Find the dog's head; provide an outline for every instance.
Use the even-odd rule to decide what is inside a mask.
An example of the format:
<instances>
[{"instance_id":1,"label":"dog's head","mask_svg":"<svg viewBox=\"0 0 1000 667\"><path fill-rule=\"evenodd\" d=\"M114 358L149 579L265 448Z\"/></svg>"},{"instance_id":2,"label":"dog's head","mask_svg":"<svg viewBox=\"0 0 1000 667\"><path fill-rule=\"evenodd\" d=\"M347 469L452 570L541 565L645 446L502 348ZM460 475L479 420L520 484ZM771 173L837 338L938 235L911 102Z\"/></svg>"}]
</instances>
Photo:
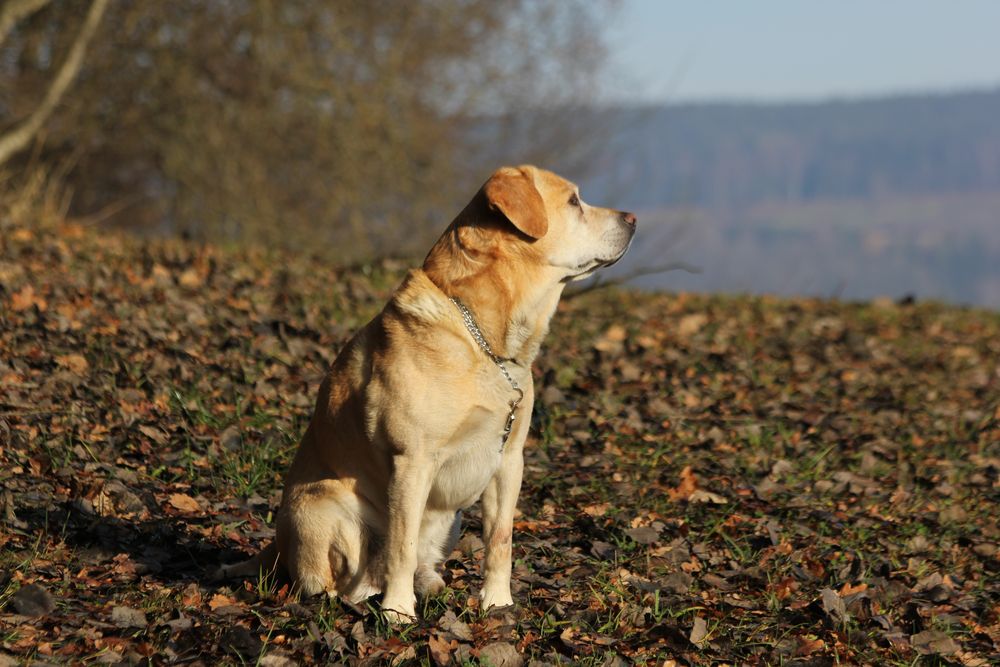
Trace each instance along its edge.
<instances>
[{"instance_id":1,"label":"dog's head","mask_svg":"<svg viewBox=\"0 0 1000 667\"><path fill-rule=\"evenodd\" d=\"M489 213L485 217L478 215L466 217L496 253L516 256L561 281L580 279L603 267L612 265L620 259L628 249L636 228L636 217L630 213L589 205L583 201L575 184L551 172L531 166L501 168L495 172L483 186L470 206L474 210L485 205Z\"/></svg>"},{"instance_id":2,"label":"dog's head","mask_svg":"<svg viewBox=\"0 0 1000 667\"><path fill-rule=\"evenodd\" d=\"M626 253L635 231L636 217L630 213L592 206L582 201L577 186L553 173L530 166L500 168L494 173L431 249L422 267L427 278L448 296L458 297L472 309L484 330L495 336L490 345L510 356L529 360L536 354L565 283L586 277L599 268L614 264Z\"/></svg>"},{"instance_id":3,"label":"dog's head","mask_svg":"<svg viewBox=\"0 0 1000 667\"><path fill-rule=\"evenodd\" d=\"M465 291L468 299L472 287L477 298L499 299L492 309L508 312L515 303L540 289L545 293L549 287L584 278L600 268L612 265L627 251L635 231L636 217L630 213L588 205L581 199L577 186L553 173L531 166L500 168L490 177L431 250L424 263L424 269L432 280L449 294Z\"/></svg>"}]
</instances>

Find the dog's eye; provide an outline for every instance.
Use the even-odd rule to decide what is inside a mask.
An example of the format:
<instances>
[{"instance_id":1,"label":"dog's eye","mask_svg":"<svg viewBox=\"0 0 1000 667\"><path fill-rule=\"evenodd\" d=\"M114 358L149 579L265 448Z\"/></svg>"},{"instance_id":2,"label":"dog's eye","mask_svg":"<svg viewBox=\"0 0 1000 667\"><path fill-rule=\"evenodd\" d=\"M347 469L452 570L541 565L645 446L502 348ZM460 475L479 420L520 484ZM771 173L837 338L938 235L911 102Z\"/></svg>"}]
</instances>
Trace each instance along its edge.
<instances>
[{"instance_id":1,"label":"dog's eye","mask_svg":"<svg viewBox=\"0 0 1000 667\"><path fill-rule=\"evenodd\" d=\"M568 201L569 205L579 207L580 205L580 201L577 194L575 193L571 195Z\"/></svg>"}]
</instances>

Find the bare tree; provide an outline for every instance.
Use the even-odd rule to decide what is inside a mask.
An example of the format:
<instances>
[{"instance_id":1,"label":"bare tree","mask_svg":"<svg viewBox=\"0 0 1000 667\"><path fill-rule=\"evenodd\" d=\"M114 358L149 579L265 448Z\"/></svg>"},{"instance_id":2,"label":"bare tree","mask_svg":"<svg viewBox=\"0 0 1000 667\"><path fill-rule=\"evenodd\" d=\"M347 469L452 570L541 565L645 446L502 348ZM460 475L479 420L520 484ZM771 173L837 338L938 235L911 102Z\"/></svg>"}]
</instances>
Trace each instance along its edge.
<instances>
[{"instance_id":1,"label":"bare tree","mask_svg":"<svg viewBox=\"0 0 1000 667\"><path fill-rule=\"evenodd\" d=\"M27 118L0 137L0 165L4 164L16 153L26 148L44 125L51 115L82 67L87 46L94 34L107 7L108 0L93 0L85 19L65 60L53 79L41 103ZM40 0L21 0L10 6L5 6L0 18L0 44L9 32L17 19L43 7L47 3Z\"/></svg>"},{"instance_id":2,"label":"bare tree","mask_svg":"<svg viewBox=\"0 0 1000 667\"><path fill-rule=\"evenodd\" d=\"M584 98L600 68L602 16L612 0L436 0L343 2L232 0L226 2L135 0L111 4L104 19L108 39L94 40L73 89L45 125L44 161L73 157L74 169L69 173L77 215L128 202L113 219L121 223L226 240L248 237L270 244L329 249L342 258L417 252L495 166L497 152L483 149L484 136L469 131L471 118L500 118L516 109L551 107ZM45 56L70 49L67 28L85 0L66 0L51 5L15 30L15 38L0 47L0 118L27 118L53 68ZM554 117L530 128L535 139L518 143L556 155L569 150L567 119ZM520 124L498 140L513 145L512 135L529 132ZM510 160L542 159L540 152L524 150Z\"/></svg>"}]
</instances>

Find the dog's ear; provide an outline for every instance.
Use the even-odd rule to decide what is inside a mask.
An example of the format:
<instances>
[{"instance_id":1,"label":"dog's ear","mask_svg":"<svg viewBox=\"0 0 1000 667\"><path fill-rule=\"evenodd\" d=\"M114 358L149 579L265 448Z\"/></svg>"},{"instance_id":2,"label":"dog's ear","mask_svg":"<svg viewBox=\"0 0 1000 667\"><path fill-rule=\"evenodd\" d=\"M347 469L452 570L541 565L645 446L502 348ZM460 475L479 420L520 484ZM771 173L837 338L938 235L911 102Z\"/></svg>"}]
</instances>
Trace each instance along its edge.
<instances>
[{"instance_id":1,"label":"dog's ear","mask_svg":"<svg viewBox=\"0 0 1000 667\"><path fill-rule=\"evenodd\" d=\"M524 168L518 169L506 167L498 170L492 175L483 188L489 207L503 215L520 231L532 239L539 239L547 233L548 222L544 204L541 195L535 186L531 175Z\"/></svg>"}]
</instances>

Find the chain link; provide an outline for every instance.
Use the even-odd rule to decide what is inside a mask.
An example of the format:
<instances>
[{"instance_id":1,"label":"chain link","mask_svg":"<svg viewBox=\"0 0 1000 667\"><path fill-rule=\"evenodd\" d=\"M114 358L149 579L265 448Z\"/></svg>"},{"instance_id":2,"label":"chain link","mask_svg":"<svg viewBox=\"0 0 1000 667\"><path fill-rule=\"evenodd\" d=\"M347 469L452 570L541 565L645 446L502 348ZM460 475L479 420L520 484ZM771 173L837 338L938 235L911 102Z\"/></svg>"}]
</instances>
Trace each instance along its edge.
<instances>
[{"instance_id":1,"label":"chain link","mask_svg":"<svg viewBox=\"0 0 1000 667\"><path fill-rule=\"evenodd\" d=\"M511 386L518 394L517 398L509 402L510 410L506 420L502 437L500 451L502 452L511 432L516 418L515 414L516 410L523 398L524 393L507 369L503 360L492 351L482 332L468 308L457 297L449 297L458 309L468 330L481 349L498 367Z\"/></svg>"}]
</instances>

